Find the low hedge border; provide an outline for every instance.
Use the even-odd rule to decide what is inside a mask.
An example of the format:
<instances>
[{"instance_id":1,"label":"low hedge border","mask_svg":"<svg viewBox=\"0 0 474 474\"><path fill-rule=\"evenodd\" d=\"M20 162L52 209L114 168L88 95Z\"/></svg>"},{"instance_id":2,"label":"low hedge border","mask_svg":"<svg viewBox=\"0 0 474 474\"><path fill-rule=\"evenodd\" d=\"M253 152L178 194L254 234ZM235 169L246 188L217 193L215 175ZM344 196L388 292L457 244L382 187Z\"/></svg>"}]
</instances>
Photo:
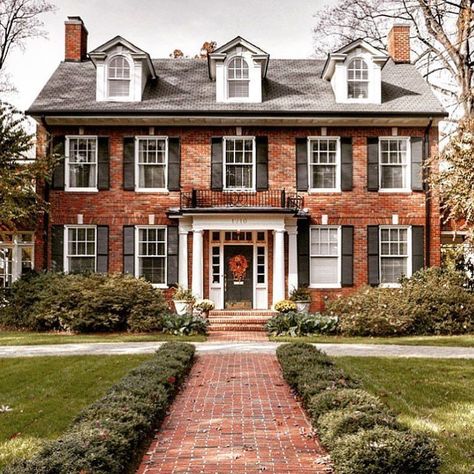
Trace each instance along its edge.
<instances>
[{"instance_id":1,"label":"low hedge border","mask_svg":"<svg viewBox=\"0 0 474 474\"><path fill-rule=\"evenodd\" d=\"M158 349L154 357L131 371L117 383L111 387L104 396L83 410L76 418L72 425L59 439L49 442L32 459L17 461L4 469L3 474L121 474L133 471L143 452L143 448L157 426L161 423L171 402L192 365L195 350L193 345L182 343L166 343Z\"/></svg>"},{"instance_id":2,"label":"low hedge border","mask_svg":"<svg viewBox=\"0 0 474 474\"><path fill-rule=\"evenodd\" d=\"M285 379L301 398L314 426L318 432L322 443L330 452L335 469L338 474L408 474L435 474L439 472L440 461L434 443L424 434L412 432L398 423L394 414L376 397L361 389L359 381L355 380L336 367L328 357L312 345L303 343L293 343L280 346L277 350L277 355Z\"/></svg>"}]
</instances>

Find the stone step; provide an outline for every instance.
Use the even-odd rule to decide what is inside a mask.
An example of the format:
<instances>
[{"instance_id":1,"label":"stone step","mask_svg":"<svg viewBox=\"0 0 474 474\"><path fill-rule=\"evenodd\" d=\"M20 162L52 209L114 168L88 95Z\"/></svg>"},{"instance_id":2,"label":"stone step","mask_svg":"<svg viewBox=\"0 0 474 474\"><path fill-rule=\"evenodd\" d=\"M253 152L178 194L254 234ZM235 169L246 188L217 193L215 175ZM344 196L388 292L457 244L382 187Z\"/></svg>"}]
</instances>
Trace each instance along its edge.
<instances>
[{"instance_id":1,"label":"stone step","mask_svg":"<svg viewBox=\"0 0 474 474\"><path fill-rule=\"evenodd\" d=\"M259 324L263 325L271 318L259 317L234 317L236 318L230 317L210 317L208 321L212 324Z\"/></svg>"},{"instance_id":2,"label":"stone step","mask_svg":"<svg viewBox=\"0 0 474 474\"><path fill-rule=\"evenodd\" d=\"M209 312L209 318L216 317L256 317L256 316L269 318L275 315L276 312L269 310L214 310Z\"/></svg>"},{"instance_id":3,"label":"stone step","mask_svg":"<svg viewBox=\"0 0 474 474\"><path fill-rule=\"evenodd\" d=\"M216 324L209 327L209 332L219 332L223 331L228 332L238 331L259 332L264 332L265 330L263 325L239 324L235 325L221 324Z\"/></svg>"}]
</instances>

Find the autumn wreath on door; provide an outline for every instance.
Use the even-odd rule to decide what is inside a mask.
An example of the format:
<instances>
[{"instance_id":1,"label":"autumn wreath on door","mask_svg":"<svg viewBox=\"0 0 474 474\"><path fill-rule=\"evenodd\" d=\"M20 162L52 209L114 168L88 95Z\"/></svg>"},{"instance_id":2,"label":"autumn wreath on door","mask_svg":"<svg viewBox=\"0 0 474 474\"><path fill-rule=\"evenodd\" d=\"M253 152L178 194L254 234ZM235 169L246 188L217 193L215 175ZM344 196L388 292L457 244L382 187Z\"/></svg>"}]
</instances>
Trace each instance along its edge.
<instances>
[{"instance_id":1,"label":"autumn wreath on door","mask_svg":"<svg viewBox=\"0 0 474 474\"><path fill-rule=\"evenodd\" d=\"M244 255L236 255L229 259L229 267L232 273L233 277L235 281L241 281L245 278L246 272L248 268L248 261Z\"/></svg>"}]
</instances>

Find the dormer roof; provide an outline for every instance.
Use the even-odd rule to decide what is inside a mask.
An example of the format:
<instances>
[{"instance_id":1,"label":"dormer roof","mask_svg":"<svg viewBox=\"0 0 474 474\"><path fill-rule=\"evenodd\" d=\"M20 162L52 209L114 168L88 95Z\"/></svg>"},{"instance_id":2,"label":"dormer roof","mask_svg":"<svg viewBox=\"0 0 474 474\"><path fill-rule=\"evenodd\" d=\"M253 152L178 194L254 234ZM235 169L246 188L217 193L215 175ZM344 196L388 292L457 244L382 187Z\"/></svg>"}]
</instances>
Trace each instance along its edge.
<instances>
[{"instance_id":1,"label":"dormer roof","mask_svg":"<svg viewBox=\"0 0 474 474\"><path fill-rule=\"evenodd\" d=\"M385 64L390 57L384 52L373 46L363 39L357 39L333 52L328 55L327 59L322 72L321 77L326 80L330 80L334 72L335 66L337 62L341 61L343 62L351 52L357 49L362 49L368 52L372 56L372 60L377 63L381 63Z\"/></svg>"},{"instance_id":2,"label":"dormer roof","mask_svg":"<svg viewBox=\"0 0 474 474\"><path fill-rule=\"evenodd\" d=\"M94 64L99 60L104 60L108 54L119 46L121 46L128 50L129 53L134 60L144 60L148 67L152 79L156 79L157 75L152 61L149 54L121 36L118 35L95 49L88 54Z\"/></svg>"},{"instance_id":3,"label":"dormer roof","mask_svg":"<svg viewBox=\"0 0 474 474\"><path fill-rule=\"evenodd\" d=\"M208 66L209 76L213 81L215 78L215 62L221 60L221 61L226 59L228 54L235 50L236 48L241 47L250 53L253 59L259 61L263 61L262 74L262 78L266 77L270 55L266 52L241 36L237 36L208 55Z\"/></svg>"}]
</instances>

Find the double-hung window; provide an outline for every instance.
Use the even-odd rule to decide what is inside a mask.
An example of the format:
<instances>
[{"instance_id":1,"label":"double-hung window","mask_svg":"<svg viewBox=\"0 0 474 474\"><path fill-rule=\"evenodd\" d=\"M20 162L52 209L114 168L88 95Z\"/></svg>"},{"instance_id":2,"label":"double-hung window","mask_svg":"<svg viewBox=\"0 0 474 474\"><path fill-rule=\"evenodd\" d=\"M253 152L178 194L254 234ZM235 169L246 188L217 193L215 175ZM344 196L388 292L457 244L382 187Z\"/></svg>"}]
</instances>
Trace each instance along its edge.
<instances>
[{"instance_id":1,"label":"double-hung window","mask_svg":"<svg viewBox=\"0 0 474 474\"><path fill-rule=\"evenodd\" d=\"M136 137L136 162L137 170L136 174L137 178L136 189L150 191L163 191L167 189L167 179L168 145L168 141L166 137Z\"/></svg>"},{"instance_id":2,"label":"double-hung window","mask_svg":"<svg viewBox=\"0 0 474 474\"><path fill-rule=\"evenodd\" d=\"M97 191L97 177L98 169L97 165L98 159L98 154L97 137L87 136L68 136L66 140L66 190L77 191Z\"/></svg>"},{"instance_id":3,"label":"double-hung window","mask_svg":"<svg viewBox=\"0 0 474 474\"><path fill-rule=\"evenodd\" d=\"M96 272L96 248L97 234L95 226L65 226L65 271L71 273Z\"/></svg>"},{"instance_id":4,"label":"double-hung window","mask_svg":"<svg viewBox=\"0 0 474 474\"><path fill-rule=\"evenodd\" d=\"M136 235L137 249L136 254L137 258L136 267L136 276L145 278L153 284L159 286L166 286L167 261L166 257L167 253L167 235L166 227L148 226L136 227Z\"/></svg>"},{"instance_id":5,"label":"double-hung window","mask_svg":"<svg viewBox=\"0 0 474 474\"><path fill-rule=\"evenodd\" d=\"M131 76L130 65L127 59L123 56L115 56L110 62L108 66L108 96L112 98L117 97L128 97L130 94L130 90Z\"/></svg>"},{"instance_id":6,"label":"double-hung window","mask_svg":"<svg viewBox=\"0 0 474 474\"><path fill-rule=\"evenodd\" d=\"M411 185L410 180L410 146L409 138L379 138L380 190L409 190Z\"/></svg>"},{"instance_id":7,"label":"double-hung window","mask_svg":"<svg viewBox=\"0 0 474 474\"><path fill-rule=\"evenodd\" d=\"M329 288L334 287L339 287L341 282L341 228L330 226L313 226L310 230L310 283L311 287Z\"/></svg>"},{"instance_id":8,"label":"double-hung window","mask_svg":"<svg viewBox=\"0 0 474 474\"><path fill-rule=\"evenodd\" d=\"M227 68L228 96L229 99L245 98L249 98L249 67L247 61L241 57L234 57L229 63Z\"/></svg>"},{"instance_id":9,"label":"double-hung window","mask_svg":"<svg viewBox=\"0 0 474 474\"><path fill-rule=\"evenodd\" d=\"M348 99L367 99L369 91L369 71L367 63L361 58L355 58L350 63L348 69Z\"/></svg>"},{"instance_id":10,"label":"double-hung window","mask_svg":"<svg viewBox=\"0 0 474 474\"><path fill-rule=\"evenodd\" d=\"M402 276L411 277L410 262L410 227L380 227L380 281L382 285L397 285Z\"/></svg>"},{"instance_id":11,"label":"double-hung window","mask_svg":"<svg viewBox=\"0 0 474 474\"><path fill-rule=\"evenodd\" d=\"M8 233L0 233L0 288L4 287L8 287L23 274L29 271L33 268L34 238L32 233L20 233L16 234Z\"/></svg>"},{"instance_id":12,"label":"double-hung window","mask_svg":"<svg viewBox=\"0 0 474 474\"><path fill-rule=\"evenodd\" d=\"M255 188L255 138L231 138L225 137L224 142L224 188L228 190L242 190L253 191Z\"/></svg>"},{"instance_id":13,"label":"double-hung window","mask_svg":"<svg viewBox=\"0 0 474 474\"><path fill-rule=\"evenodd\" d=\"M340 142L339 138L310 138L308 142L309 150L309 184L310 190L319 191L336 191L340 190Z\"/></svg>"}]
</instances>

